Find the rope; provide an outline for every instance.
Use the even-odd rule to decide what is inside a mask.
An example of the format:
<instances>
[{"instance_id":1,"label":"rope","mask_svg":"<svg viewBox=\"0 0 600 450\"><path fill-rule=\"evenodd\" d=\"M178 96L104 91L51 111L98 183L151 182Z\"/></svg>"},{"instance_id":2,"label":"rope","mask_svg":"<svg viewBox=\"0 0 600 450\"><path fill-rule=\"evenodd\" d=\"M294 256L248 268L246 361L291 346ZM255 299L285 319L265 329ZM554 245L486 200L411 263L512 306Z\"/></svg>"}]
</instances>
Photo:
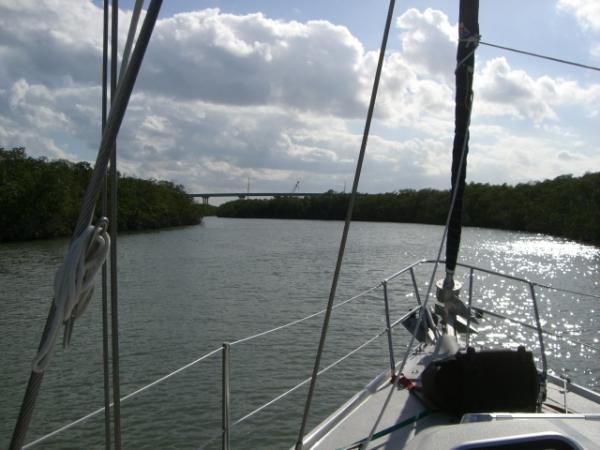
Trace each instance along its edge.
<instances>
[{"instance_id":1,"label":"rope","mask_svg":"<svg viewBox=\"0 0 600 450\"><path fill-rule=\"evenodd\" d=\"M72 241L78 238L89 226L95 209L95 204L105 179L110 152L118 134L138 74L155 24L162 4L162 0L152 0L147 10L145 19L138 37L136 45L122 81L118 86L113 104L103 134L93 172L86 190L82 206L73 235ZM20 449L23 444L43 378L44 371L38 372L32 371L24 397L18 419L14 429L10 446L11 450ZM45 337L55 319L57 309L54 300L51 305L41 342L46 342Z\"/></svg>"},{"instance_id":2,"label":"rope","mask_svg":"<svg viewBox=\"0 0 600 450\"><path fill-rule=\"evenodd\" d=\"M542 59L548 60L578 67L592 70L596 71L600 71L600 67L591 66L563 59L552 57L531 52L508 47L480 41L479 44L483 45L517 53Z\"/></svg>"},{"instance_id":3,"label":"rope","mask_svg":"<svg viewBox=\"0 0 600 450\"><path fill-rule=\"evenodd\" d=\"M434 411L428 410L424 410L409 418L408 418L403 421L382 430L373 434L370 440L366 438L356 442L348 447L340 448L336 450L351 450L364 448L363 446L368 442L372 441L389 434L408 425L410 425L431 414Z\"/></svg>"},{"instance_id":4,"label":"rope","mask_svg":"<svg viewBox=\"0 0 600 450\"><path fill-rule=\"evenodd\" d=\"M312 374L311 381L296 445L296 450L302 450L304 433L316 384L321 358L325 344L329 322L335 297L337 285L341 268L355 201L368 139L370 127L375 105L388 37L393 15L395 0L390 0L382 42L374 81L362 141L354 178L353 185L345 221L335 270L324 320L320 339Z\"/></svg>"},{"instance_id":5,"label":"rope","mask_svg":"<svg viewBox=\"0 0 600 450\"><path fill-rule=\"evenodd\" d=\"M65 324L65 345L69 344L74 319L80 317L86 309L93 293L95 277L102 266L108 252L110 241L107 231L108 222L106 218L101 218L96 226L90 226L77 238L71 242L62 264L56 274L54 282L54 296L55 312L49 328L33 361L33 372L43 372L49 361L61 322Z\"/></svg>"},{"instance_id":6,"label":"rope","mask_svg":"<svg viewBox=\"0 0 600 450\"><path fill-rule=\"evenodd\" d=\"M473 49L464 57L458 62L456 67L455 72L475 53L480 42L481 35L477 34L466 38L459 39L460 42L464 42L469 43L473 45Z\"/></svg>"}]
</instances>

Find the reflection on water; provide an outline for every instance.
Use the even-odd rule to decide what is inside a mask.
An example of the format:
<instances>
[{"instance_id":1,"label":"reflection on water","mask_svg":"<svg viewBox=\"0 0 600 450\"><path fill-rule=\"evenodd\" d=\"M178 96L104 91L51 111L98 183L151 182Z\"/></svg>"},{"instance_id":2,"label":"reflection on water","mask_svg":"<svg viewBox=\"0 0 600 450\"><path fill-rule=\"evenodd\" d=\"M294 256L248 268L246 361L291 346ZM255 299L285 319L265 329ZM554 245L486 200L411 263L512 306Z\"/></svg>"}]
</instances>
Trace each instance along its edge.
<instances>
[{"instance_id":1,"label":"reflection on water","mask_svg":"<svg viewBox=\"0 0 600 450\"><path fill-rule=\"evenodd\" d=\"M541 235L532 235L528 236L520 236L512 241L504 242L490 242L486 244L486 247L507 255L526 255L545 258L548 257L554 260L566 260L575 258L592 260L598 258L598 250L594 247L547 236Z\"/></svg>"},{"instance_id":2,"label":"reflection on water","mask_svg":"<svg viewBox=\"0 0 600 450\"><path fill-rule=\"evenodd\" d=\"M532 235L530 236L522 236L510 241L491 241L484 244L484 251L503 255L505 259L499 266L504 266L505 261L510 262L513 273L521 273L526 272L551 279L560 278L563 272L567 271L571 280L576 281L580 279L586 279L585 287L589 287L591 281L591 286L598 287L600 279L596 270L598 261L598 248L564 240L541 235ZM574 265L574 260L579 263Z\"/></svg>"},{"instance_id":3,"label":"reflection on water","mask_svg":"<svg viewBox=\"0 0 600 450\"><path fill-rule=\"evenodd\" d=\"M600 259L600 251L594 247L547 236L500 232L492 237L489 230L471 230L480 238L489 235L490 239L481 239L473 254L477 260L495 270L521 277L553 287L589 293L598 294ZM534 290L540 306L541 326L549 333L544 337L549 366L557 373L569 376L577 382L597 389L600 385L597 345L600 334L597 313L598 299L558 292L538 286ZM498 312L531 325L536 324L529 286L485 275L477 277L477 284L485 285L474 298L474 305ZM529 347L539 351L538 334L510 321L486 317L487 324L474 342L483 345L501 345L505 347L513 347L525 341ZM580 342L591 345L595 348L580 344Z\"/></svg>"},{"instance_id":4,"label":"reflection on water","mask_svg":"<svg viewBox=\"0 0 600 450\"><path fill-rule=\"evenodd\" d=\"M122 394L127 394L221 345L302 317L324 308L329 290L342 224L338 222L267 220L231 220L208 218L202 226L121 236L119 243L120 333ZM48 309L54 271L62 259L66 240L0 245L0 357L1 397L0 446L6 448L29 373L30 364ZM127 448L195 448L220 433L221 366L220 353L123 404L124 443ZM600 255L599 249L551 237L472 228L464 230L461 261L551 285L584 292L598 292ZM310 375L322 319L321 315L297 326L232 347L232 417L235 421ZM97 294L85 316L76 324L71 349L58 348L47 372L29 436L37 437L102 406L101 325L100 302ZM339 301L379 283L382 278L417 260L435 256L442 229L436 226L375 223L353 223L338 292ZM319 379L310 426L316 424L389 363L384 339L379 339ZM289 448L297 433L306 391L301 389L233 429L233 444L239 448ZM536 287L543 327L551 333L598 345L598 300ZM323 364L327 366L382 330L384 324L381 289L334 311ZM528 286L485 274L476 274L473 289L473 305L505 314L524 322L535 324ZM600 385L598 353L592 348L546 336L550 366L577 382L597 389ZM475 344L513 347L523 342L536 351L539 345L535 332L512 322L485 316L478 326L480 332L471 339ZM52 439L44 448L104 448L101 416ZM400 277L389 285L392 317L397 319L416 303L410 278ZM400 327L394 330L395 351L399 356L409 340ZM415 274L424 287L432 266L421 266ZM461 271L464 295L468 285L468 271Z\"/></svg>"}]
</instances>

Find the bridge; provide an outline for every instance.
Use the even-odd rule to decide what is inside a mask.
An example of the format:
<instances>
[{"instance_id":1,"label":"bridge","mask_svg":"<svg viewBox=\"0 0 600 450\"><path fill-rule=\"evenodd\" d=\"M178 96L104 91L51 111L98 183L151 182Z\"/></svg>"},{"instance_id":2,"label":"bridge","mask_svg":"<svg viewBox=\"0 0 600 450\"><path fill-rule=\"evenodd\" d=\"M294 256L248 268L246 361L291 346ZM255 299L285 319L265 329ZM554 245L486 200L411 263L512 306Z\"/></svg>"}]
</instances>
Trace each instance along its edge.
<instances>
[{"instance_id":1,"label":"bridge","mask_svg":"<svg viewBox=\"0 0 600 450\"><path fill-rule=\"evenodd\" d=\"M214 197L235 197L242 199L249 197L315 197L325 195L328 193L317 193L295 192L276 193L272 192L234 192L232 193L206 193L190 194L191 197L202 198L203 204L207 205L209 198Z\"/></svg>"}]
</instances>

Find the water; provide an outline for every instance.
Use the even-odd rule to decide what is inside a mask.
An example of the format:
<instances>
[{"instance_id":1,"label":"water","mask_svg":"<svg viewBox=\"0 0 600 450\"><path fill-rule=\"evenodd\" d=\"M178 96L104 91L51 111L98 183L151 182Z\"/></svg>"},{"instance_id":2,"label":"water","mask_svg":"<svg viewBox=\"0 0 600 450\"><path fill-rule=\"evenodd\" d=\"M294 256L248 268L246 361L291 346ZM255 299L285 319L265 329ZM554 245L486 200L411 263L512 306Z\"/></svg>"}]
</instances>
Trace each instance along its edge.
<instances>
[{"instance_id":1,"label":"water","mask_svg":"<svg viewBox=\"0 0 600 450\"><path fill-rule=\"evenodd\" d=\"M208 352L234 340L301 318L326 306L342 225L338 222L227 219L207 218L203 225L157 232L124 235L119 238L121 389L123 396ZM0 245L0 447L7 447L30 370L30 365L48 310L54 272L62 259L66 240L55 240ZM130 448L198 449L220 432L221 367L220 353L122 404L124 447ZM546 236L472 228L464 230L461 261L570 289L597 293L600 281L600 249ZM28 437L29 441L103 406L101 323L100 299L96 293L90 308L75 327L71 347L65 350L58 346L47 371ZM232 347L232 416L233 422L310 376L322 320L322 315L296 326ZM377 223L353 223L337 296L339 301L377 284L381 279L418 259L435 257L442 229L438 226ZM323 375L318 383L309 429L388 365L385 335ZM293 443L299 426L306 392L306 386L233 428L233 448L289 448ZM323 366L328 365L382 330L384 323L381 290L336 310L332 320ZM598 346L598 300L538 290L543 327ZM548 339L549 363L557 372L566 372L574 381L598 390L600 386L600 362L592 349ZM474 305L510 313L531 323L533 316L527 290L487 276L475 278ZM41 444L39 448L59 449L103 448L103 419L100 415ZM515 338L537 349L535 335L505 321L492 320L481 323L482 333L474 338L476 343L510 345ZM395 319L414 305L410 279L404 277L390 284L391 314ZM406 332L396 327L394 336L397 358L408 341ZM417 269L417 279L425 285L431 266ZM207 448L219 448L218 439L208 443ZM459 275L466 282L466 272Z\"/></svg>"}]
</instances>

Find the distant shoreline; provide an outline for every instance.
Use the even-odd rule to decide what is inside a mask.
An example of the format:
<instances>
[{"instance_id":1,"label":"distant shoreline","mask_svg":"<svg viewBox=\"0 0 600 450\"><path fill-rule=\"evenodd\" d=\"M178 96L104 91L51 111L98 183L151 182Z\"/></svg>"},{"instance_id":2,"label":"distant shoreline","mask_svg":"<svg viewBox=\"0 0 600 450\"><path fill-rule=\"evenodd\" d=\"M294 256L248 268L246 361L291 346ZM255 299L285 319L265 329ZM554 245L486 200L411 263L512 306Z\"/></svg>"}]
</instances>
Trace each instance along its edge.
<instances>
[{"instance_id":1,"label":"distant shoreline","mask_svg":"<svg viewBox=\"0 0 600 450\"><path fill-rule=\"evenodd\" d=\"M35 159L27 156L24 148L0 149L0 243L64 237L70 236L73 231L92 171L90 164L83 162L75 163L64 160L49 161L44 158ZM206 213L211 213L215 208L195 203L182 186L166 181L146 180L118 175L118 231L143 231L198 224ZM99 204L95 214L99 215Z\"/></svg>"},{"instance_id":2,"label":"distant shoreline","mask_svg":"<svg viewBox=\"0 0 600 450\"><path fill-rule=\"evenodd\" d=\"M546 234L561 237L600 247L600 173L589 173L579 177L564 175L551 180L514 186L471 183L466 187L463 210L463 225L475 227ZM449 202L449 192L430 189L408 190L382 194L358 194L352 220L404 223L417 223L437 225L444 225ZM237 200L221 204L215 214L220 217L322 220L344 220L350 194L338 193L330 191L319 197L301 198L282 197L266 200Z\"/></svg>"}]
</instances>

